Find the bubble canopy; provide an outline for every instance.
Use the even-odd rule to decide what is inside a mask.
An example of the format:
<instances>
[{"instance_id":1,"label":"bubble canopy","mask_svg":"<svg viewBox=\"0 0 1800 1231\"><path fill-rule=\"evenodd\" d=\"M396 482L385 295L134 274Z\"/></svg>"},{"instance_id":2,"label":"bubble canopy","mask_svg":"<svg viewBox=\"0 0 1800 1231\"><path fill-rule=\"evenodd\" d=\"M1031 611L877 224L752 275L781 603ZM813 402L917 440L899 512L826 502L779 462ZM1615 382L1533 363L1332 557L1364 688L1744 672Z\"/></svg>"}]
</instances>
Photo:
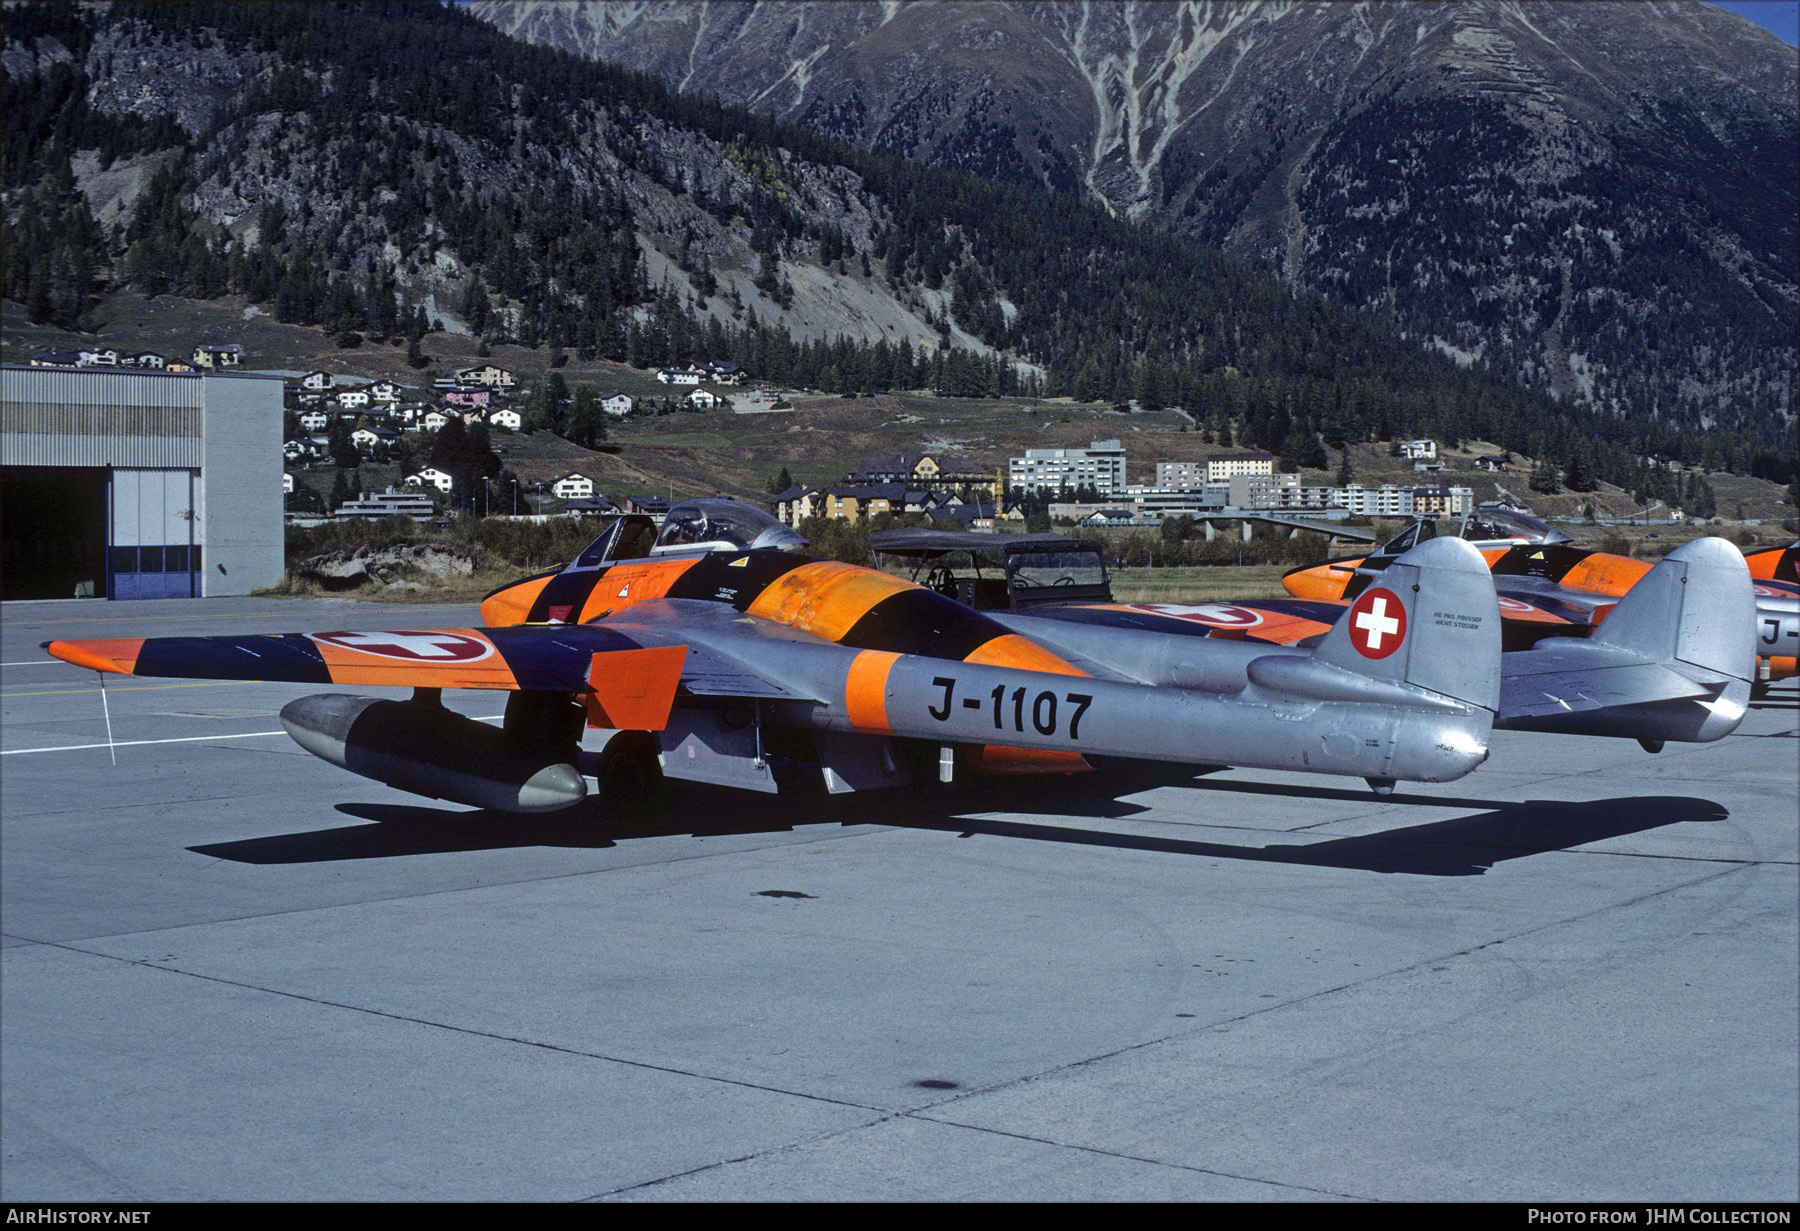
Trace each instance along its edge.
<instances>
[{"instance_id":1,"label":"bubble canopy","mask_svg":"<svg viewBox=\"0 0 1800 1231\"><path fill-rule=\"evenodd\" d=\"M806 540L767 512L736 501L720 498L703 498L676 504L667 514L652 554L663 555L758 549L801 550L808 544Z\"/></svg>"},{"instance_id":2,"label":"bubble canopy","mask_svg":"<svg viewBox=\"0 0 1800 1231\"><path fill-rule=\"evenodd\" d=\"M1481 506L1465 516L1461 537L1470 541L1509 542L1546 545L1571 541L1570 536L1555 529L1541 519L1518 510L1491 506Z\"/></svg>"}]
</instances>

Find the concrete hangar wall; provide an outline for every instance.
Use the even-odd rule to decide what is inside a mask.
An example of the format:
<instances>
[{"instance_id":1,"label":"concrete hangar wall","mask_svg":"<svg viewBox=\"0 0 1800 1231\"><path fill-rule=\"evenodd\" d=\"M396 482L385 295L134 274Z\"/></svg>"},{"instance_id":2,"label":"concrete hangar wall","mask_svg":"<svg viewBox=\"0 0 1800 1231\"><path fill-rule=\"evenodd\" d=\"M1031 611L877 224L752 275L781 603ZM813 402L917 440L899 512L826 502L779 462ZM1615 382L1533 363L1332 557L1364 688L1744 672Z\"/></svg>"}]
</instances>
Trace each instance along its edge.
<instances>
[{"instance_id":1,"label":"concrete hangar wall","mask_svg":"<svg viewBox=\"0 0 1800 1231\"><path fill-rule=\"evenodd\" d=\"M276 377L135 373L8 366L0 369L0 490L4 496L0 593L7 599L93 596L119 599L240 595L278 583L283 575L282 450L282 382Z\"/></svg>"}]
</instances>

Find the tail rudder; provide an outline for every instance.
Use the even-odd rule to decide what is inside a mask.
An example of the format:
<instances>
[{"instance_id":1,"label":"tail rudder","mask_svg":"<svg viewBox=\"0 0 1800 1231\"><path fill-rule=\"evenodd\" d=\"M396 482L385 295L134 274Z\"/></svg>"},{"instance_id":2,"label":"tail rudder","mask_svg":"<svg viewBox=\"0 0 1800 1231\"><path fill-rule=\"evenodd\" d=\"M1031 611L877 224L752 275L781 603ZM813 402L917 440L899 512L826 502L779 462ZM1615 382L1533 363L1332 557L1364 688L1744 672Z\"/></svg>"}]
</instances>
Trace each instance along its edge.
<instances>
[{"instance_id":1,"label":"tail rudder","mask_svg":"<svg viewBox=\"0 0 1800 1231\"><path fill-rule=\"evenodd\" d=\"M1654 660L1681 663L1748 682L1754 674L1756 602L1749 569L1738 549L1725 539L1705 536L1676 548L1620 599L1588 641L1626 651Z\"/></svg>"},{"instance_id":2,"label":"tail rudder","mask_svg":"<svg viewBox=\"0 0 1800 1231\"><path fill-rule=\"evenodd\" d=\"M1458 538L1431 538L1403 554L1361 593L1316 649L1313 660L1374 679L1419 688L1490 711L1497 709L1500 683L1501 624L1492 576L1479 550Z\"/></svg>"}]
</instances>

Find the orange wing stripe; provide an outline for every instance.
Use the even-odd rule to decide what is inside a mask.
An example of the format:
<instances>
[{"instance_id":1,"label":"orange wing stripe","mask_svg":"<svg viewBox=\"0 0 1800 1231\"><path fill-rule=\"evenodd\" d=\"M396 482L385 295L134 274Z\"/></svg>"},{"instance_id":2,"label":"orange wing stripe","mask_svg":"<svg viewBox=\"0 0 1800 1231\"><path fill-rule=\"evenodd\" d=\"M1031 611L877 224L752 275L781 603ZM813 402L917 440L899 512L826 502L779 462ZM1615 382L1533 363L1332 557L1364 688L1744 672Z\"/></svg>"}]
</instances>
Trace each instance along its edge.
<instances>
[{"instance_id":1,"label":"orange wing stripe","mask_svg":"<svg viewBox=\"0 0 1800 1231\"><path fill-rule=\"evenodd\" d=\"M135 666L145 639L130 639L90 640L80 642L52 641L45 648L52 656L78 666L110 673L135 674Z\"/></svg>"}]
</instances>

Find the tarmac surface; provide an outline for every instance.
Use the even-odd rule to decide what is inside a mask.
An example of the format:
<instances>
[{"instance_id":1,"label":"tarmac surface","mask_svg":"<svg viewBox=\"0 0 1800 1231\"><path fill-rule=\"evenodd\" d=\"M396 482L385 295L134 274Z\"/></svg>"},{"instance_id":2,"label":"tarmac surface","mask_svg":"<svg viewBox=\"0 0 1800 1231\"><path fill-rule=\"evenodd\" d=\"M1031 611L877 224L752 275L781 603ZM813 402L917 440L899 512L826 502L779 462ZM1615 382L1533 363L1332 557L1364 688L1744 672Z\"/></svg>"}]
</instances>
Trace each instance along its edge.
<instances>
[{"instance_id":1,"label":"tarmac surface","mask_svg":"<svg viewBox=\"0 0 1800 1231\"><path fill-rule=\"evenodd\" d=\"M440 627L479 623L473 608L217 598L213 601L8 603L0 614L0 1198L11 1201L410 1200L1215 1200L1792 1201L1800 1196L1800 708L1791 682L1756 704L1737 735L1652 756L1628 741L1496 732L1492 760L1462 781L1375 798L1355 779L1236 771L1024 780L824 801L687 790L666 813L609 821L596 804L538 818L488 814L400 793L313 759L279 731L277 709L317 686L111 678L111 754L96 676L45 657L48 638ZM497 695L461 692L445 700L475 717L500 714Z\"/></svg>"}]
</instances>

